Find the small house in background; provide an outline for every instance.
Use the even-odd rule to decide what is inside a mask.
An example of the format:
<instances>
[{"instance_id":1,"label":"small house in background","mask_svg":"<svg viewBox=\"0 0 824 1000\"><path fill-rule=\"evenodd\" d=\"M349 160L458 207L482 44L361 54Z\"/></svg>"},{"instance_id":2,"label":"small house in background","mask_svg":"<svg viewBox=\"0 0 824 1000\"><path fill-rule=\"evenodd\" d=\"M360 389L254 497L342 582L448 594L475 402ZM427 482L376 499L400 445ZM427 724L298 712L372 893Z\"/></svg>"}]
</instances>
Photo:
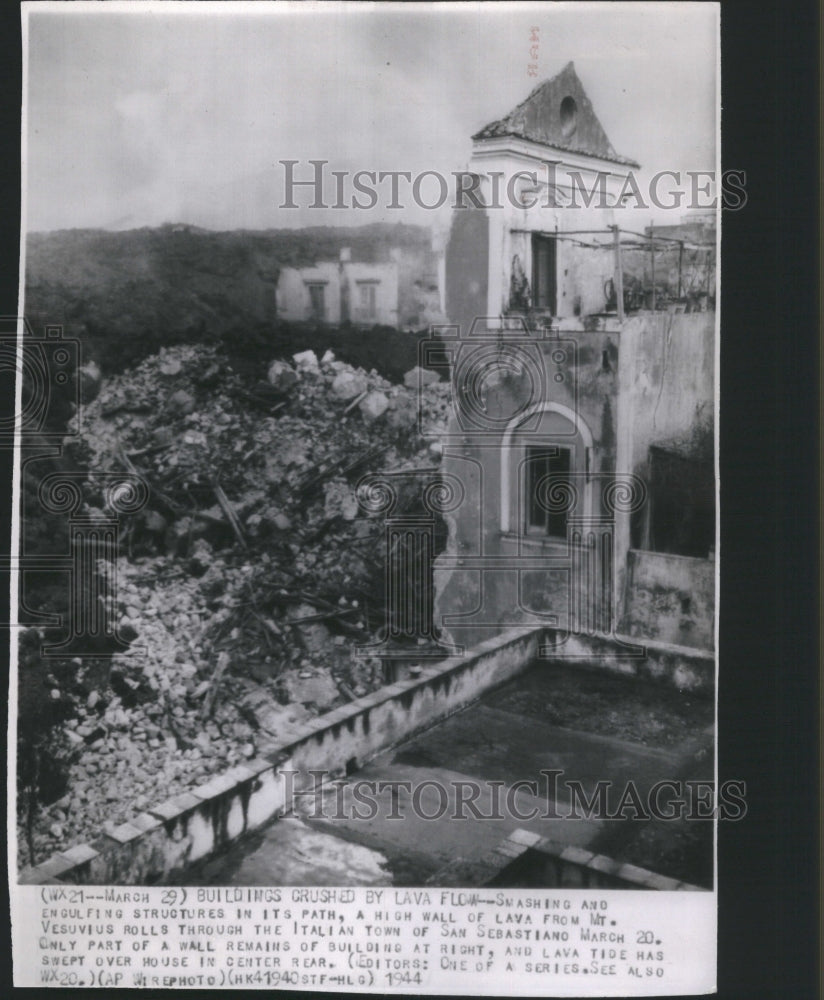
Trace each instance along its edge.
<instances>
[{"instance_id":1,"label":"small house in background","mask_svg":"<svg viewBox=\"0 0 824 1000\"><path fill-rule=\"evenodd\" d=\"M397 260L379 263L352 262L350 249L343 248L338 262L321 262L303 268L287 267L281 270L277 287L277 309L279 317L287 320L334 324L351 323L362 326L384 325L398 326L399 270Z\"/></svg>"}]
</instances>

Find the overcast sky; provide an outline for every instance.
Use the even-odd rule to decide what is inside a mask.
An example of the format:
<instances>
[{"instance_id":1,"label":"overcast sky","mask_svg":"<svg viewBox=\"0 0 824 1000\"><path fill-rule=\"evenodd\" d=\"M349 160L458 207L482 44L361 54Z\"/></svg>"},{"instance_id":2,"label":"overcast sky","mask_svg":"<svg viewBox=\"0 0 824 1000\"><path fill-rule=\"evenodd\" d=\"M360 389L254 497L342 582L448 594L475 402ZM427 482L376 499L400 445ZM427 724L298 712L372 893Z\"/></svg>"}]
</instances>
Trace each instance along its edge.
<instances>
[{"instance_id":1,"label":"overcast sky","mask_svg":"<svg viewBox=\"0 0 824 1000\"><path fill-rule=\"evenodd\" d=\"M332 4L258 4L250 11L234 4L81 4L32 5L28 20L27 151L27 229L32 230L99 226L125 228L181 221L218 229L337 223L355 225L386 219L430 223L432 212L281 210L284 160L328 159L330 170L461 170L467 166L474 131L511 110L541 80L551 77L571 59L617 152L641 162L641 178L663 169L708 170L715 166L716 12L709 4ZM531 26L539 27L538 80L529 76Z\"/></svg>"}]
</instances>

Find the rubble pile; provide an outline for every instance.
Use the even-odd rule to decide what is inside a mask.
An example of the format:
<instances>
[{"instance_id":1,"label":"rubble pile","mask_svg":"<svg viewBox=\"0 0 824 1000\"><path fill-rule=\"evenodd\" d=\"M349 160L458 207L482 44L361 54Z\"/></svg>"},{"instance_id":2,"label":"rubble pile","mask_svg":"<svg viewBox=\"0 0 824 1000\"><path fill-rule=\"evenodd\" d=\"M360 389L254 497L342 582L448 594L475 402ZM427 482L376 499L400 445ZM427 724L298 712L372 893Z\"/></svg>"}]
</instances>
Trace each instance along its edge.
<instances>
[{"instance_id":1,"label":"rubble pile","mask_svg":"<svg viewBox=\"0 0 824 1000\"><path fill-rule=\"evenodd\" d=\"M329 350L320 360L312 351L273 360L256 378L233 371L218 347L187 345L164 349L129 372L103 381L97 398L83 409L70 452L88 473L85 514L106 516L105 499L93 473L121 470L142 476L149 488L148 505L131 517L121 517L121 541L110 611L128 648L105 661L76 660L49 675L47 695L63 708L54 739L69 761L65 794L22 817L20 844L31 844L30 863L128 820L149 806L261 752L265 745L285 741L308 719L373 690L383 683L381 661L354 653L356 647L373 641L384 622L384 528L381 516L364 516L355 489L364 473L437 466L449 404L449 386L430 371L412 370L402 386L338 361Z\"/></svg>"}]
</instances>

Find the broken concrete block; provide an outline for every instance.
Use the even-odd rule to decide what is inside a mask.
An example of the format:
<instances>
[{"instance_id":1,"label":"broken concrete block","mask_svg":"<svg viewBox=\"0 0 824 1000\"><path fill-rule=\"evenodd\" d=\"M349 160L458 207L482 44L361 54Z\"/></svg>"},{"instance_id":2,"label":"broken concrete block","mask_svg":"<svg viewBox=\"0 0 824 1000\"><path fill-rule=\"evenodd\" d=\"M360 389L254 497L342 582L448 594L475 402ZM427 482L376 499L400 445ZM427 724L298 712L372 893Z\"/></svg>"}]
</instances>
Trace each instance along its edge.
<instances>
[{"instance_id":1,"label":"broken concrete block","mask_svg":"<svg viewBox=\"0 0 824 1000\"><path fill-rule=\"evenodd\" d=\"M176 439L173 429L165 425L155 429L152 438L153 445L158 446L173 444Z\"/></svg>"},{"instance_id":2,"label":"broken concrete block","mask_svg":"<svg viewBox=\"0 0 824 1000\"><path fill-rule=\"evenodd\" d=\"M367 390L368 384L365 375L359 372L353 372L342 371L334 378L331 388L332 392L338 399L345 400L350 400L360 395Z\"/></svg>"},{"instance_id":3,"label":"broken concrete block","mask_svg":"<svg viewBox=\"0 0 824 1000\"><path fill-rule=\"evenodd\" d=\"M330 349L327 349L321 359L321 365L330 365L336 360L334 352Z\"/></svg>"},{"instance_id":4,"label":"broken concrete block","mask_svg":"<svg viewBox=\"0 0 824 1000\"><path fill-rule=\"evenodd\" d=\"M301 671L298 675L293 671L286 672L282 677L281 682L289 695L290 701L299 704L313 704L321 711L329 707L339 699L339 694L336 684L328 672L319 671Z\"/></svg>"},{"instance_id":5,"label":"broken concrete block","mask_svg":"<svg viewBox=\"0 0 824 1000\"><path fill-rule=\"evenodd\" d=\"M440 377L438 373L416 366L404 374L404 385L408 388L413 389L440 381Z\"/></svg>"},{"instance_id":6,"label":"broken concrete block","mask_svg":"<svg viewBox=\"0 0 824 1000\"><path fill-rule=\"evenodd\" d=\"M287 740L294 735L302 722L310 717L310 713L300 703L282 706L260 689L244 697L243 703L245 711L253 715L260 729L283 740Z\"/></svg>"},{"instance_id":7,"label":"broken concrete block","mask_svg":"<svg viewBox=\"0 0 824 1000\"><path fill-rule=\"evenodd\" d=\"M387 416L387 421L391 427L400 430L410 429L416 425L418 417L417 403L415 399L406 394L396 396L392 401Z\"/></svg>"},{"instance_id":8,"label":"broken concrete block","mask_svg":"<svg viewBox=\"0 0 824 1000\"><path fill-rule=\"evenodd\" d=\"M293 355L293 359L299 372L306 373L319 374L320 370L317 356L313 350L307 350Z\"/></svg>"},{"instance_id":9,"label":"broken concrete block","mask_svg":"<svg viewBox=\"0 0 824 1000\"><path fill-rule=\"evenodd\" d=\"M169 398L168 404L170 409L174 412L181 415L186 415L195 411L195 400L191 394L181 389L172 394Z\"/></svg>"},{"instance_id":10,"label":"broken concrete block","mask_svg":"<svg viewBox=\"0 0 824 1000\"><path fill-rule=\"evenodd\" d=\"M182 366L180 359L175 357L164 357L160 363L160 370L163 375L174 376L180 373Z\"/></svg>"},{"instance_id":11,"label":"broken concrete block","mask_svg":"<svg viewBox=\"0 0 824 1000\"><path fill-rule=\"evenodd\" d=\"M389 400L385 394L377 390L373 390L367 394L358 406L365 419L369 422L373 422L382 416L389 406Z\"/></svg>"},{"instance_id":12,"label":"broken concrete block","mask_svg":"<svg viewBox=\"0 0 824 1000\"><path fill-rule=\"evenodd\" d=\"M331 642L329 629L321 622L302 621L297 626L307 653L311 657L321 660L326 656ZM301 604L289 609L289 620L297 620L314 617L318 612L314 606L306 603Z\"/></svg>"},{"instance_id":13,"label":"broken concrete block","mask_svg":"<svg viewBox=\"0 0 824 1000\"><path fill-rule=\"evenodd\" d=\"M357 497L354 491L344 479L334 478L324 483L324 513L326 518L330 520L339 517L346 521L354 521L358 515L359 507Z\"/></svg>"},{"instance_id":14,"label":"broken concrete block","mask_svg":"<svg viewBox=\"0 0 824 1000\"><path fill-rule=\"evenodd\" d=\"M268 381L277 391L285 392L296 382L298 377L294 369L286 362L279 360L275 360L270 364L267 374Z\"/></svg>"}]
</instances>

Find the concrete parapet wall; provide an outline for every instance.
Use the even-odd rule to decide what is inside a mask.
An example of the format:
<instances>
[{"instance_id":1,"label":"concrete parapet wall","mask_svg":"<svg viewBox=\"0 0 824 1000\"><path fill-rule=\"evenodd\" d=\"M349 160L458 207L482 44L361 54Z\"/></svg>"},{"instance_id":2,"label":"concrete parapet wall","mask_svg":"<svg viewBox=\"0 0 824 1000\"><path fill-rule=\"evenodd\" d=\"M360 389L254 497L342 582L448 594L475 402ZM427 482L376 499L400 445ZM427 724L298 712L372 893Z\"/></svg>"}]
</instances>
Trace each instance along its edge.
<instances>
[{"instance_id":1,"label":"concrete parapet wall","mask_svg":"<svg viewBox=\"0 0 824 1000\"><path fill-rule=\"evenodd\" d=\"M294 792L312 785L311 770L340 775L360 766L384 750L467 705L489 689L507 681L525 669L537 657L542 630L514 630L484 642L466 656L449 658L426 669L420 678L391 685L313 721L290 743L271 746L258 758L215 777L207 783L160 804L88 844L77 845L20 874L20 884L67 883L113 885L163 884L178 878L187 867L220 851L238 837L270 822L290 809Z\"/></svg>"},{"instance_id":2,"label":"concrete parapet wall","mask_svg":"<svg viewBox=\"0 0 824 1000\"><path fill-rule=\"evenodd\" d=\"M541 661L569 665L580 664L640 678L670 684L679 690L687 690L712 696L715 684L715 655L709 651L658 641L619 635L610 636L599 634L592 635L568 633L546 629L546 640L541 647Z\"/></svg>"},{"instance_id":3,"label":"concrete parapet wall","mask_svg":"<svg viewBox=\"0 0 824 1000\"><path fill-rule=\"evenodd\" d=\"M699 887L578 847L555 842L524 829L517 829L469 870L465 867L460 874L464 878L469 875L475 885L506 886L526 880L532 888L547 888L581 889L585 888L672 891L704 891ZM443 884L450 885L448 878Z\"/></svg>"}]
</instances>

